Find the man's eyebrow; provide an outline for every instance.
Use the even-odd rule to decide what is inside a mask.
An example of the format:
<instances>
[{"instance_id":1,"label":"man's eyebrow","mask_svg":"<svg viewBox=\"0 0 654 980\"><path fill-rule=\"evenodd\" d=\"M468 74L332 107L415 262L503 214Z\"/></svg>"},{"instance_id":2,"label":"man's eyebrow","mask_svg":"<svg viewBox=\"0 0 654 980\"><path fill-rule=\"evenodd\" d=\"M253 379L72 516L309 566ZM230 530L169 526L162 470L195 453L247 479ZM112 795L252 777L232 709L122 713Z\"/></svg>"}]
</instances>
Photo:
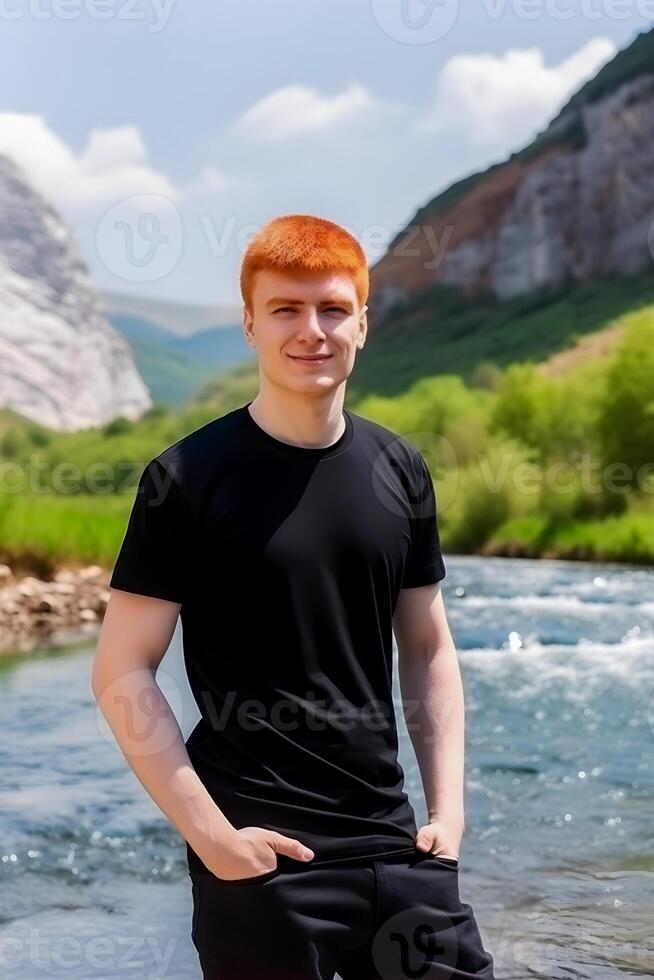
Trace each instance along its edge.
<instances>
[{"instance_id":1,"label":"man's eyebrow","mask_svg":"<svg viewBox=\"0 0 654 980\"><path fill-rule=\"evenodd\" d=\"M267 307L275 305L293 305L300 306L304 305L305 300L280 297L276 297L268 300L265 305ZM332 296L320 301L322 305L329 305L338 304L351 307L353 302L347 297Z\"/></svg>"}]
</instances>

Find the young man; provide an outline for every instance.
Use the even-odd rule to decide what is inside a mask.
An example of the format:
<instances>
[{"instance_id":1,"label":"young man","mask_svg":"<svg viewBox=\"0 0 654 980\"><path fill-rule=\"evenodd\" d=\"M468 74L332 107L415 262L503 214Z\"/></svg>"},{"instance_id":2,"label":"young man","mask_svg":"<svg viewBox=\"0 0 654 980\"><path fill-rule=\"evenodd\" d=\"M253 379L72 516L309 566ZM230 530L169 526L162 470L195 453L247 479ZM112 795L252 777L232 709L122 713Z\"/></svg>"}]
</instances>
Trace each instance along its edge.
<instances>
[{"instance_id":1,"label":"young man","mask_svg":"<svg viewBox=\"0 0 654 980\"><path fill-rule=\"evenodd\" d=\"M260 389L255 399L192 432L151 460L146 467L110 583L112 589L91 679L95 695L136 775L185 839L193 899L192 935L205 977L238 980L358 980L419 976L493 978L492 958L484 949L472 909L458 898L458 852L463 830L464 708L461 677L438 583L445 577L432 480L421 452L408 440L343 408L346 384L367 333L368 268L361 245L343 228L318 217L293 214L272 220L249 243L241 269L245 339L258 353ZM186 669L202 718L186 742L154 677L180 613ZM397 638L403 705L423 781L430 822L419 830L403 784L392 696L392 630Z\"/></svg>"}]
</instances>

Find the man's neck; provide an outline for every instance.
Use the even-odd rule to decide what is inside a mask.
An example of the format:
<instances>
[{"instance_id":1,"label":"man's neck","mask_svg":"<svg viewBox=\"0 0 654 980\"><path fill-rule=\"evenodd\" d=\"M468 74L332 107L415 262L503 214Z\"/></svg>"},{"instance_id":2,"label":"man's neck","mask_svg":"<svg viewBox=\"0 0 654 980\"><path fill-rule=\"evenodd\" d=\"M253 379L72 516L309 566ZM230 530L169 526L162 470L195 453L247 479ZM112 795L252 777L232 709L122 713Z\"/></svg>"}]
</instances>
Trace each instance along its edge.
<instances>
[{"instance_id":1,"label":"man's neck","mask_svg":"<svg viewBox=\"0 0 654 980\"><path fill-rule=\"evenodd\" d=\"M326 448L335 443L345 431L346 424L343 412L343 394L339 392L330 394L329 398L309 398L305 396L283 397L274 396L260 391L247 409L256 423L271 436L284 442L303 448Z\"/></svg>"}]
</instances>

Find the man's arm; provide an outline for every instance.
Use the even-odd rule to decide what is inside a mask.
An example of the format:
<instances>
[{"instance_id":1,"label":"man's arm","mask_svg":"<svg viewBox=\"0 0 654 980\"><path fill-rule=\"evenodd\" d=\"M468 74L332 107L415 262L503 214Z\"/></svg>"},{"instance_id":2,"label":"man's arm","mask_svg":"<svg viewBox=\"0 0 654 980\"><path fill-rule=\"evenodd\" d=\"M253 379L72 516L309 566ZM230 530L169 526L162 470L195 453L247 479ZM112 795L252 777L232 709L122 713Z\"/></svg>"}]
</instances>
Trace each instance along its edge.
<instances>
[{"instance_id":1,"label":"man's arm","mask_svg":"<svg viewBox=\"0 0 654 980\"><path fill-rule=\"evenodd\" d=\"M429 824L419 830L417 843L444 856L457 857L464 828L464 753L465 721L463 688L456 651L447 621L440 584L435 583L418 587L401 589L394 613L393 626L398 648L398 672L407 726L416 754L425 793Z\"/></svg>"},{"instance_id":2,"label":"man's arm","mask_svg":"<svg viewBox=\"0 0 654 980\"><path fill-rule=\"evenodd\" d=\"M100 708L130 766L150 796L211 871L223 878L250 877L275 868L275 853L285 853L297 859L310 859L314 853L295 840L261 828L235 829L210 796L191 764L180 728L170 706L155 678L156 671L171 641L180 609L179 603L115 589L111 590L91 673L91 688Z\"/></svg>"}]
</instances>

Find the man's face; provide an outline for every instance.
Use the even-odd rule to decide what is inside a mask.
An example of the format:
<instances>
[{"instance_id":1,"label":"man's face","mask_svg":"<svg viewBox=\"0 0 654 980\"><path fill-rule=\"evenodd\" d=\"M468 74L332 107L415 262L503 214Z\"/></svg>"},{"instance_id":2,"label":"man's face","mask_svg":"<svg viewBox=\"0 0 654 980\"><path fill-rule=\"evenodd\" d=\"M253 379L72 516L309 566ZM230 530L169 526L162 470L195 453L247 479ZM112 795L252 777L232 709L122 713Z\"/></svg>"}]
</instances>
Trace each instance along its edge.
<instances>
[{"instance_id":1,"label":"man's face","mask_svg":"<svg viewBox=\"0 0 654 980\"><path fill-rule=\"evenodd\" d=\"M346 380L353 369L356 353L364 344L367 327L365 309L360 308L353 280L345 273L330 272L316 273L301 271L286 274L271 270L262 270L256 273L252 295L252 310L244 309L243 325L251 345L257 348L260 370L278 386L298 392L328 392Z\"/></svg>"}]
</instances>

